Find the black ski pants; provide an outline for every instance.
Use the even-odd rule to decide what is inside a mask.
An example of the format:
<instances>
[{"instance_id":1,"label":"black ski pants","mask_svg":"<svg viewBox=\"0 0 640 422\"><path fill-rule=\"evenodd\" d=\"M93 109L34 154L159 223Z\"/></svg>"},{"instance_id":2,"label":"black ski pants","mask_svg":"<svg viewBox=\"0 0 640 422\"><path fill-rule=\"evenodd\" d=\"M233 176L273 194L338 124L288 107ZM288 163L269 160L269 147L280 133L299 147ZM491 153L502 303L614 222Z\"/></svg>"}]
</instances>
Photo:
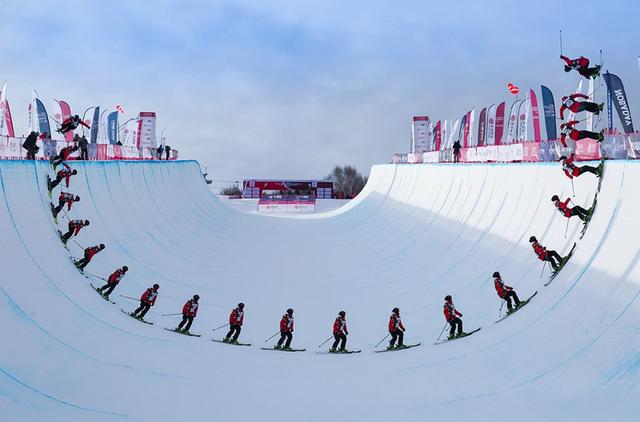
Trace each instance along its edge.
<instances>
[{"instance_id":1,"label":"black ski pants","mask_svg":"<svg viewBox=\"0 0 640 422\"><path fill-rule=\"evenodd\" d=\"M230 329L229 331L225 337L227 340L231 338L232 341L237 341L241 331L241 325L230 324Z\"/></svg>"},{"instance_id":2,"label":"black ski pants","mask_svg":"<svg viewBox=\"0 0 640 422\"><path fill-rule=\"evenodd\" d=\"M90 262L91 260L90 258L84 257L78 261L76 265L81 269L83 270Z\"/></svg>"},{"instance_id":3,"label":"black ski pants","mask_svg":"<svg viewBox=\"0 0 640 422\"><path fill-rule=\"evenodd\" d=\"M562 261L562 257L554 250L548 250L547 249L546 254L544 261L545 261L549 262L552 267L553 271L554 269L555 271Z\"/></svg>"},{"instance_id":4,"label":"black ski pants","mask_svg":"<svg viewBox=\"0 0 640 422\"><path fill-rule=\"evenodd\" d=\"M104 296L109 297L109 296L113 291L117 285L116 283L108 283L99 288L99 290ZM105 291L106 289L106 293Z\"/></svg>"},{"instance_id":5,"label":"black ski pants","mask_svg":"<svg viewBox=\"0 0 640 422\"><path fill-rule=\"evenodd\" d=\"M59 203L54 209L54 213L57 218L58 213L63 209L63 208L66 203L65 201L60 201L59 199Z\"/></svg>"},{"instance_id":6,"label":"black ski pants","mask_svg":"<svg viewBox=\"0 0 640 422\"><path fill-rule=\"evenodd\" d=\"M29 160L35 160L36 158L36 153L38 152L39 148L37 147L35 148L28 148L27 150L26 159Z\"/></svg>"},{"instance_id":7,"label":"black ski pants","mask_svg":"<svg viewBox=\"0 0 640 422\"><path fill-rule=\"evenodd\" d=\"M52 160L52 164L54 168L54 171L57 166L65 161L63 157L64 156L59 155L55 155Z\"/></svg>"},{"instance_id":8,"label":"black ski pants","mask_svg":"<svg viewBox=\"0 0 640 422\"><path fill-rule=\"evenodd\" d=\"M597 176L598 174L598 169L595 167L587 165L583 165L585 166L578 167L579 171L580 171L580 175L586 172L591 173ZM587 137L591 138L591 136L585 136L583 137ZM582 139L580 136L579 139Z\"/></svg>"},{"instance_id":9,"label":"black ski pants","mask_svg":"<svg viewBox=\"0 0 640 422\"><path fill-rule=\"evenodd\" d=\"M347 337L345 333L336 333L335 332L334 337L335 340L333 344L332 349L337 349L339 344L340 343L341 343L340 348L340 350L344 350L346 349Z\"/></svg>"},{"instance_id":10,"label":"black ski pants","mask_svg":"<svg viewBox=\"0 0 640 422\"><path fill-rule=\"evenodd\" d=\"M456 317L448 321L450 325L449 338L453 337L456 332L456 327L457 329L457 334L458 336L462 334L463 330L463 324L460 318Z\"/></svg>"},{"instance_id":11,"label":"black ski pants","mask_svg":"<svg viewBox=\"0 0 640 422\"><path fill-rule=\"evenodd\" d=\"M579 104L577 112L587 111L593 113L598 114L601 110L599 105L593 102L587 101L583 101L585 102L581 102L577 103Z\"/></svg>"},{"instance_id":12,"label":"black ski pants","mask_svg":"<svg viewBox=\"0 0 640 422\"><path fill-rule=\"evenodd\" d=\"M88 160L88 148L86 147L82 148L80 148L81 153L80 156L80 160Z\"/></svg>"},{"instance_id":13,"label":"black ski pants","mask_svg":"<svg viewBox=\"0 0 640 422\"><path fill-rule=\"evenodd\" d=\"M458 163L459 162L459 158L460 154L459 150L456 152L455 150L453 155L454 161L454 163Z\"/></svg>"},{"instance_id":14,"label":"black ski pants","mask_svg":"<svg viewBox=\"0 0 640 422\"><path fill-rule=\"evenodd\" d=\"M285 348L289 348L292 341L292 332L282 331L280 333L281 335L279 340L277 344L278 346L282 346L283 342L285 342L284 347ZM285 341L286 338L286 343Z\"/></svg>"},{"instance_id":15,"label":"black ski pants","mask_svg":"<svg viewBox=\"0 0 640 422\"><path fill-rule=\"evenodd\" d=\"M68 229L70 230L66 233L62 235L62 239L63 237L65 244L73 235L74 229Z\"/></svg>"},{"instance_id":16,"label":"black ski pants","mask_svg":"<svg viewBox=\"0 0 640 422\"><path fill-rule=\"evenodd\" d=\"M510 312L511 311L513 307L512 303L512 299L516 308L520 303L520 301L516 293L512 290L508 290L503 297L507 304L507 308Z\"/></svg>"},{"instance_id":17,"label":"black ski pants","mask_svg":"<svg viewBox=\"0 0 640 422\"><path fill-rule=\"evenodd\" d=\"M133 312L133 316L143 319L146 314L149 310L151 306L150 304L141 301L139 307Z\"/></svg>"},{"instance_id":18,"label":"black ski pants","mask_svg":"<svg viewBox=\"0 0 640 422\"><path fill-rule=\"evenodd\" d=\"M389 333L391 333L391 339L389 345L391 348L395 344L397 339L397 345L398 347L403 346L403 339L404 333L402 330L398 329Z\"/></svg>"},{"instance_id":19,"label":"black ski pants","mask_svg":"<svg viewBox=\"0 0 640 422\"><path fill-rule=\"evenodd\" d=\"M185 332L189 332L189 330L193 322L194 317L183 314L182 321L178 324L178 329L182 329ZM183 328L184 325L184 330Z\"/></svg>"},{"instance_id":20,"label":"black ski pants","mask_svg":"<svg viewBox=\"0 0 640 422\"><path fill-rule=\"evenodd\" d=\"M589 211L579 206L576 206L572 208L571 212L571 216L577 216L584 222L586 221L589 215Z\"/></svg>"},{"instance_id":21,"label":"black ski pants","mask_svg":"<svg viewBox=\"0 0 640 422\"><path fill-rule=\"evenodd\" d=\"M50 190L52 190L65 178L57 175L55 180L51 181L50 187L49 185Z\"/></svg>"},{"instance_id":22,"label":"black ski pants","mask_svg":"<svg viewBox=\"0 0 640 422\"><path fill-rule=\"evenodd\" d=\"M587 78L593 78L595 79L598 75L600 71L600 66L595 66L597 67L584 68L578 69L578 73Z\"/></svg>"}]
</instances>

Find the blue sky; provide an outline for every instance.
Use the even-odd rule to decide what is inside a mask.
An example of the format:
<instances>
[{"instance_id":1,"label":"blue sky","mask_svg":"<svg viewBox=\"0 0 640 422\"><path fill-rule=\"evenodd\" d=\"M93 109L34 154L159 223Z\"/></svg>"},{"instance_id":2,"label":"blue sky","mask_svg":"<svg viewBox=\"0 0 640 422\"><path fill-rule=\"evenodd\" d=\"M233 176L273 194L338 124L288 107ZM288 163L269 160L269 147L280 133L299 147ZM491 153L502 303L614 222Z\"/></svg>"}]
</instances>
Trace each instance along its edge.
<instances>
[{"instance_id":1,"label":"blue sky","mask_svg":"<svg viewBox=\"0 0 640 422\"><path fill-rule=\"evenodd\" d=\"M324 1L40 1L2 0L0 34L0 80L8 80L9 96L18 133L26 132L27 107L33 87L48 101L52 97L68 100L74 110L81 111L95 104L111 108L121 103L131 118L139 111L158 112L158 132L167 127L168 143L180 150L183 158L197 158L215 179L230 180L255 177L311 178L325 176L335 164L354 164L365 174L373 163L387 162L393 153L407 150L411 115L429 115L434 119L457 118L468 110L511 99L505 87L510 81L524 89L548 85L558 97L573 90L579 77L563 72L559 56L558 30L563 29L565 55L584 55L598 61L599 49L603 49L605 67L623 79L637 123L640 127L640 74L638 63L640 32L635 21L640 14L640 4L629 1L546 1L368 2Z\"/></svg>"}]
</instances>

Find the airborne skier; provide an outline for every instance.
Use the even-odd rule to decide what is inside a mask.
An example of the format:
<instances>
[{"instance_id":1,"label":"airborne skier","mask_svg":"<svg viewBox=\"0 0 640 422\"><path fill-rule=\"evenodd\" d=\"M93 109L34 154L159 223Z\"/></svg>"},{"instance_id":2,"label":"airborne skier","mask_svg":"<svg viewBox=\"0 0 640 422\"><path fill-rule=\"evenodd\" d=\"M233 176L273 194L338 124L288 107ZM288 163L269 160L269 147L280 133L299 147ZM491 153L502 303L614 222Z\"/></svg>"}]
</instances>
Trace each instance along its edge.
<instances>
[{"instance_id":1,"label":"airborne skier","mask_svg":"<svg viewBox=\"0 0 640 422\"><path fill-rule=\"evenodd\" d=\"M388 330L391 335L391 339L387 348L388 350L397 349L401 349L407 347L403 344L403 340L405 328L401 320L399 308L395 307L393 309L389 319ZM397 339L397 347L395 345Z\"/></svg>"},{"instance_id":2,"label":"airborne skier","mask_svg":"<svg viewBox=\"0 0 640 422\"><path fill-rule=\"evenodd\" d=\"M557 270L558 266L562 264L563 258L554 250L548 250L540 244L535 236L531 236L529 240L533 248L535 253L541 261L549 262L553 270Z\"/></svg>"},{"instance_id":3,"label":"airborne skier","mask_svg":"<svg viewBox=\"0 0 640 422\"><path fill-rule=\"evenodd\" d=\"M51 158L50 162L54 170L55 170L58 165L68 160L71 154L78 150L78 146L74 144L75 145L70 145L65 147L61 149L60 153Z\"/></svg>"},{"instance_id":4,"label":"airborne skier","mask_svg":"<svg viewBox=\"0 0 640 422\"><path fill-rule=\"evenodd\" d=\"M84 251L84 257L75 263L79 270L83 271L85 267L89 264L94 256L98 253L105 249L105 244L101 244L91 247L87 247Z\"/></svg>"},{"instance_id":5,"label":"airborne skier","mask_svg":"<svg viewBox=\"0 0 640 422\"><path fill-rule=\"evenodd\" d=\"M602 163L597 167L586 165L579 167L574 164L575 154L571 153L568 158L566 156L562 156L558 159L562 162L562 168L566 176L571 179L578 177L582 174L586 172L591 173L599 177L602 175L602 170L605 163Z\"/></svg>"},{"instance_id":6,"label":"airborne skier","mask_svg":"<svg viewBox=\"0 0 640 422\"><path fill-rule=\"evenodd\" d=\"M56 175L56 179L52 182L47 174L47 180L48 190L50 194L54 188L65 178L65 182L67 189L69 186L71 176L77 174L77 169L71 169L67 164L63 162L64 168L58 171Z\"/></svg>"},{"instance_id":7,"label":"airborne skier","mask_svg":"<svg viewBox=\"0 0 640 422\"><path fill-rule=\"evenodd\" d=\"M494 286L497 293L500 298L504 300L507 304L507 311L508 313L512 312L514 304L516 309L520 306L520 301L516 293L513 288L504 284L501 277L500 273L496 271L493 274L494 282ZM512 306L512 299L514 303Z\"/></svg>"},{"instance_id":8,"label":"airborne skier","mask_svg":"<svg viewBox=\"0 0 640 422\"><path fill-rule=\"evenodd\" d=\"M335 340L330 351L333 352L344 352L346 349L348 331L346 323L346 315L345 311L340 311L333 325L333 335ZM338 350L339 344L340 346Z\"/></svg>"},{"instance_id":9,"label":"airborne skier","mask_svg":"<svg viewBox=\"0 0 640 422\"><path fill-rule=\"evenodd\" d=\"M128 266L124 266L116 270L109 276L106 284L101 287L97 289L98 292L108 299L109 299L109 296L125 275L128 270Z\"/></svg>"},{"instance_id":10,"label":"airborne skier","mask_svg":"<svg viewBox=\"0 0 640 422\"><path fill-rule=\"evenodd\" d=\"M567 147L566 138L567 136L571 139L575 141L587 138L596 140L600 142L604 140L604 129L599 132L596 132L584 130L578 130L573 127L580 122L575 120L574 120L561 124L560 127L561 136L560 140L562 144L565 148Z\"/></svg>"},{"instance_id":11,"label":"airborne skier","mask_svg":"<svg viewBox=\"0 0 640 422\"><path fill-rule=\"evenodd\" d=\"M561 54L560 58L566 62L564 68L565 72L570 72L571 70L575 70L581 75L588 79L593 78L593 79L597 78L600 74L601 64L594 67L589 67L590 61L586 58L582 56L575 59L571 59Z\"/></svg>"},{"instance_id":12,"label":"airborne skier","mask_svg":"<svg viewBox=\"0 0 640 422\"><path fill-rule=\"evenodd\" d=\"M587 210L575 204L573 208L568 207L568 203L572 199L568 198L562 203L557 195L553 195L551 199L555 206L561 214L567 218L571 218L573 216L578 216L583 222L587 221L591 213L591 210Z\"/></svg>"},{"instance_id":13,"label":"airborne skier","mask_svg":"<svg viewBox=\"0 0 640 422\"><path fill-rule=\"evenodd\" d=\"M61 236L62 241L66 244L69 239L73 236L77 236L82 228L87 226L90 224L89 220L71 220L68 224L68 232Z\"/></svg>"},{"instance_id":14,"label":"airborne skier","mask_svg":"<svg viewBox=\"0 0 640 422\"><path fill-rule=\"evenodd\" d=\"M229 317L229 323L230 329L223 341L225 342L236 343L240 333L243 324L244 314L244 303L239 303L236 308L233 309Z\"/></svg>"},{"instance_id":15,"label":"airborne skier","mask_svg":"<svg viewBox=\"0 0 640 422\"><path fill-rule=\"evenodd\" d=\"M80 119L79 115L75 115L69 117L62 122L61 126L57 130L58 133L64 134L70 131L74 130L80 125L82 125L90 130L90 126L85 123Z\"/></svg>"},{"instance_id":16,"label":"airborne skier","mask_svg":"<svg viewBox=\"0 0 640 422\"><path fill-rule=\"evenodd\" d=\"M589 101L576 101L577 98L589 99L588 96L580 93L576 93L568 96L562 96L562 105L560 109L560 118L564 121L564 111L568 109L569 110L574 113L578 113L584 111L593 113L597 115L602 111L603 111L604 103L599 104Z\"/></svg>"},{"instance_id":17,"label":"airborne skier","mask_svg":"<svg viewBox=\"0 0 640 422\"><path fill-rule=\"evenodd\" d=\"M59 202L58 206L54 206L53 203L50 203L52 212L54 218L57 218L58 213L62 210L65 204L67 205L67 210L70 211L73 203L80 201L80 197L67 192L61 192L59 196Z\"/></svg>"},{"instance_id":18,"label":"airborne skier","mask_svg":"<svg viewBox=\"0 0 640 422\"><path fill-rule=\"evenodd\" d=\"M463 324L460 318L464 315L456 309L453 303L451 295L447 295L444 300L445 300L443 311L446 320L450 325L450 329L448 339L452 339L463 335ZM457 329L457 335L456 332L456 327Z\"/></svg>"},{"instance_id":19,"label":"airborne skier","mask_svg":"<svg viewBox=\"0 0 640 422\"><path fill-rule=\"evenodd\" d=\"M293 309L289 308L286 312L281 319L280 324L280 337L275 348L285 350L291 350L290 346L292 339L292 334L294 330L294 326Z\"/></svg>"},{"instance_id":20,"label":"airborne skier","mask_svg":"<svg viewBox=\"0 0 640 422\"><path fill-rule=\"evenodd\" d=\"M193 298L187 301L184 305L182 309L182 320L179 324L175 331L183 333L188 334L194 319L196 317L199 305L198 301L200 297L196 293Z\"/></svg>"},{"instance_id":21,"label":"airborne skier","mask_svg":"<svg viewBox=\"0 0 640 422\"><path fill-rule=\"evenodd\" d=\"M151 306L154 306L156 300L158 295L159 284L155 284L146 290L142 295L140 299L140 306L134 311L129 315L142 321L144 317L149 310Z\"/></svg>"}]
</instances>

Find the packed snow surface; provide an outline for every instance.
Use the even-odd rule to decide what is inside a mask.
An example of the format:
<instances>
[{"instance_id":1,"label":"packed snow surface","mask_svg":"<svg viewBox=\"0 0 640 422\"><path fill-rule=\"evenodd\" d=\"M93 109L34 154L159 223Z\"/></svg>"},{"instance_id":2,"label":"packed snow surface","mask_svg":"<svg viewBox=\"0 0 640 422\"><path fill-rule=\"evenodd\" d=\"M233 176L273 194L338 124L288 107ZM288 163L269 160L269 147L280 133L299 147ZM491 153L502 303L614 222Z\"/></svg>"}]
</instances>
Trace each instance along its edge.
<instances>
[{"instance_id":1,"label":"packed snow surface","mask_svg":"<svg viewBox=\"0 0 640 422\"><path fill-rule=\"evenodd\" d=\"M0 321L0 421L217 421L363 421L492 420L636 421L640 410L640 321L639 162L608 161L595 215L583 239L579 239L581 224L573 217L569 222L554 209L550 196L572 196L572 186L557 164L373 166L365 191L341 208L321 214L284 218L237 211L221 204L208 190L197 162L72 162L80 173L72 178L69 190L82 198L66 216L92 221L64 249L55 229L66 231L67 217L61 212L57 228L51 218L45 178L52 170L44 162L0 161ZM442 307L444 295L451 294L463 317L465 330L483 327L470 337L434 346L444 324ZM374 345L386 335L390 310L398 306L406 328L405 343L423 342L421 347L390 353L373 353ZM576 253L552 284L544 288L550 272L536 258L527 240L535 234L542 244L564 255L577 240ZM527 306L496 325L501 305L490 276L496 269L523 299L539 291ZM339 310L345 310L350 333L348 347L363 353L348 355L317 354L319 344L330 337L333 322ZM211 342L227 332L213 329L227 322L231 310L240 300L247 305L241 340L252 343L250 348ZM260 350L274 344L279 320L288 307L295 309L294 347L307 348L306 352L288 353ZM179 313L186 300L199 293L201 308L191 330L202 338L184 336L162 329L175 327L180 318L161 314ZM137 308L137 298L156 281L160 286L158 302L145 317L155 325L146 325L120 312ZM122 264L131 269L111 297L117 304L107 303L91 289ZM575 180L575 203L590 207L598 181L588 173ZM100 243L107 246L87 267L88 280L71 263L68 255L81 256L81 248Z\"/></svg>"}]
</instances>

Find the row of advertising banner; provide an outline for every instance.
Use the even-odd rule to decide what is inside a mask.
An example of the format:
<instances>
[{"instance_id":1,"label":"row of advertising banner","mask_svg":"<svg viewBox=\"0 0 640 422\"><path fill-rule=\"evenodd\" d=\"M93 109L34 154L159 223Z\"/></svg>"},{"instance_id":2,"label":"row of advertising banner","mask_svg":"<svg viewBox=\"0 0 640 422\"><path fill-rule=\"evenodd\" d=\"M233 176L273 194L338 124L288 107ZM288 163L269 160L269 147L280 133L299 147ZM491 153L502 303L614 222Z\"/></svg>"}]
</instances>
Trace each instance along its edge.
<instances>
[{"instance_id":1,"label":"row of advertising banner","mask_svg":"<svg viewBox=\"0 0 640 422\"><path fill-rule=\"evenodd\" d=\"M146 147L138 148L132 145L89 144L87 150L89 160L151 160L160 159L165 160L167 156L158 157L156 148ZM26 159L26 151L22 146L25 138L18 138L0 137L0 159ZM48 159L54 156L64 147L68 145L67 141L61 142L54 140L47 139L36 141L39 149L36 155L36 159ZM173 148L170 153L169 160L177 160L179 156L179 152ZM80 155L80 149L71 155L71 159L79 159Z\"/></svg>"},{"instance_id":2,"label":"row of advertising banner","mask_svg":"<svg viewBox=\"0 0 640 422\"><path fill-rule=\"evenodd\" d=\"M574 153L577 161L599 160L601 156L601 146L606 159L640 159L640 132L635 132L631 134L616 134L606 135L602 144L592 139L584 139L577 141L569 141L567 147L563 147L559 141L529 141L498 145L490 145L461 148L457 161L464 163L510 162L544 162L557 161L560 156ZM395 164L441 163L449 163L454 162L454 154L452 148L435 151L416 153L394 154L392 161Z\"/></svg>"},{"instance_id":3,"label":"row of advertising banner","mask_svg":"<svg viewBox=\"0 0 640 422\"><path fill-rule=\"evenodd\" d=\"M547 141L557 140L558 136L557 126L558 120L553 92L547 87L541 84L541 101L542 109L539 108L538 96L534 90L530 89L523 98L517 98L508 109L505 101L482 108L476 118L476 109L472 109L451 123L446 120L439 120L435 123L427 116L413 116L412 123L410 153L416 154L453 148L454 143L458 142L461 148L467 148L530 142L543 142L541 119L542 114ZM613 112L615 108L625 134L635 133L626 93L621 78L608 72L602 76L606 84L606 93L600 92L607 100L607 127L609 132L613 131ZM600 115L595 119L590 113L583 124L586 130L593 131L600 121ZM599 88L595 88L593 78L588 83L586 94L594 102L594 96ZM575 93L583 93L583 84L581 80ZM574 117L570 113L569 121Z\"/></svg>"}]
</instances>

